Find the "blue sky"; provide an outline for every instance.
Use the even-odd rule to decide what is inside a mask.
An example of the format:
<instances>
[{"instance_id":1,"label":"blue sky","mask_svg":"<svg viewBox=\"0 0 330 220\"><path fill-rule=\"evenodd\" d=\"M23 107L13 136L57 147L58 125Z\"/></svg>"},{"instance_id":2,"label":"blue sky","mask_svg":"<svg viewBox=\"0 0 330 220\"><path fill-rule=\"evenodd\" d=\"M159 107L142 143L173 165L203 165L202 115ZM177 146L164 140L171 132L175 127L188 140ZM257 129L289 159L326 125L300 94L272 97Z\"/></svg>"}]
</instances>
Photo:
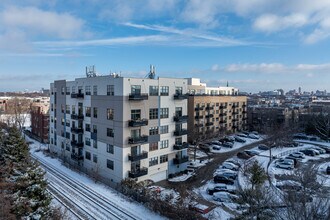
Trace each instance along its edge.
<instances>
[{"instance_id":1,"label":"blue sky","mask_svg":"<svg viewBox=\"0 0 330 220\"><path fill-rule=\"evenodd\" d=\"M1 0L0 7L0 91L36 90L49 87L49 83L58 79L72 79L83 76L86 66L95 65L98 73L102 75L117 72L124 76L143 77L148 73L150 64L156 65L156 75L164 77L196 77L213 86L224 86L227 82L243 91L251 92L266 91L281 88L286 91L301 86L303 90L309 91L318 89L330 91L330 0L248 0L141 0L137 1L129 0Z\"/></svg>"}]
</instances>

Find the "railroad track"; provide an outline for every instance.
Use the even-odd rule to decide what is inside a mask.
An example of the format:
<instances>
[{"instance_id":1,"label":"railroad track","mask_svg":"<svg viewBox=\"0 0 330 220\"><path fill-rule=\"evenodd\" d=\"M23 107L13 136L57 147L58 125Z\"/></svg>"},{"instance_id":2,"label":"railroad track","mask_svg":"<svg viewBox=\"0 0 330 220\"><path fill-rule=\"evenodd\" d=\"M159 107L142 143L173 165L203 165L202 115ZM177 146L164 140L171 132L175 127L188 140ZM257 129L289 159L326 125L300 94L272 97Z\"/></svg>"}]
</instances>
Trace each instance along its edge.
<instances>
[{"instance_id":1,"label":"railroad track","mask_svg":"<svg viewBox=\"0 0 330 220\"><path fill-rule=\"evenodd\" d=\"M67 175L66 173L60 171L52 165L48 164L45 160L32 155L32 157L40 163L43 168L47 171L48 177L49 183L50 181L49 187L54 190L62 196L68 201L75 207L83 213L83 217L78 217L84 219L125 219L129 220L133 219L136 220L141 219L130 212L124 208L118 205L91 189L87 187L83 184Z\"/></svg>"}]
</instances>

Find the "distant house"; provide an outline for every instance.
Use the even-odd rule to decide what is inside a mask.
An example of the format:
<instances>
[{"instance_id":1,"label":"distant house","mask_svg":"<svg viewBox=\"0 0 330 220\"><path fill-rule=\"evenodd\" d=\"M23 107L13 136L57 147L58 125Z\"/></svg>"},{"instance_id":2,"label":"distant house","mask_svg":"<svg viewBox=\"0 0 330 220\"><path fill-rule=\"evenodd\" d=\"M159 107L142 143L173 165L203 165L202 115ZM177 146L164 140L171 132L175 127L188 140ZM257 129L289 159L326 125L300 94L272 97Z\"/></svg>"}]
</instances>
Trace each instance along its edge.
<instances>
[{"instance_id":1,"label":"distant house","mask_svg":"<svg viewBox=\"0 0 330 220\"><path fill-rule=\"evenodd\" d=\"M37 139L43 143L48 143L49 123L49 103L44 103L36 102L32 104L31 115L31 132L35 137Z\"/></svg>"}]
</instances>

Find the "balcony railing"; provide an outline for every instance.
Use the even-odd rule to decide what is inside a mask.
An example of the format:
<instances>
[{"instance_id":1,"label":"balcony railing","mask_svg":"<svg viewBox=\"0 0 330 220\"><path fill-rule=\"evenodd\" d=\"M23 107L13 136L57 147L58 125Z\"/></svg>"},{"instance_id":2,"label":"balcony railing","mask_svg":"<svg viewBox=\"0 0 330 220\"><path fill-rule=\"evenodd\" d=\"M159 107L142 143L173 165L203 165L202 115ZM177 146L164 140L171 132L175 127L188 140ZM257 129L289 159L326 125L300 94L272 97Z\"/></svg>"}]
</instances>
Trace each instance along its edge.
<instances>
[{"instance_id":1,"label":"balcony railing","mask_svg":"<svg viewBox=\"0 0 330 220\"><path fill-rule=\"evenodd\" d=\"M228 122L224 120L220 120L220 123L223 124L227 123Z\"/></svg>"},{"instance_id":2,"label":"balcony railing","mask_svg":"<svg viewBox=\"0 0 330 220\"><path fill-rule=\"evenodd\" d=\"M185 149L189 147L189 144L186 142L181 143L183 144L175 144L174 146L174 150L181 150Z\"/></svg>"},{"instance_id":3,"label":"balcony railing","mask_svg":"<svg viewBox=\"0 0 330 220\"><path fill-rule=\"evenodd\" d=\"M71 146L74 147L78 147L79 148L84 146L84 143L79 141L80 142L73 140L75 141L71 141Z\"/></svg>"},{"instance_id":4,"label":"balcony railing","mask_svg":"<svg viewBox=\"0 0 330 220\"><path fill-rule=\"evenodd\" d=\"M219 115L220 117L227 116L227 113L220 113Z\"/></svg>"},{"instance_id":5,"label":"balcony railing","mask_svg":"<svg viewBox=\"0 0 330 220\"><path fill-rule=\"evenodd\" d=\"M204 107L202 106L198 107L195 107L195 111L199 111L204 109Z\"/></svg>"},{"instance_id":6,"label":"balcony railing","mask_svg":"<svg viewBox=\"0 0 330 220\"><path fill-rule=\"evenodd\" d=\"M128 124L130 128L131 127L137 127L144 126L148 125L148 120L146 119L138 119L134 120L129 120Z\"/></svg>"},{"instance_id":7,"label":"balcony railing","mask_svg":"<svg viewBox=\"0 0 330 220\"><path fill-rule=\"evenodd\" d=\"M82 93L71 93L71 98L84 98L84 94Z\"/></svg>"},{"instance_id":8,"label":"balcony railing","mask_svg":"<svg viewBox=\"0 0 330 220\"><path fill-rule=\"evenodd\" d=\"M128 156L129 160L133 162L134 161L138 161L143 159L147 159L148 157L148 152L144 151L140 152L142 153L136 154L129 154Z\"/></svg>"},{"instance_id":9,"label":"balcony railing","mask_svg":"<svg viewBox=\"0 0 330 220\"><path fill-rule=\"evenodd\" d=\"M144 135L145 136L134 137L130 137L128 141L130 145L131 144L137 144L148 143L148 136Z\"/></svg>"},{"instance_id":10,"label":"balcony railing","mask_svg":"<svg viewBox=\"0 0 330 220\"><path fill-rule=\"evenodd\" d=\"M129 171L129 177L132 178L137 178L148 174L148 168L143 167L137 170L131 171Z\"/></svg>"},{"instance_id":11,"label":"balcony railing","mask_svg":"<svg viewBox=\"0 0 330 220\"><path fill-rule=\"evenodd\" d=\"M205 110L213 110L214 108L214 106L206 106Z\"/></svg>"},{"instance_id":12,"label":"balcony railing","mask_svg":"<svg viewBox=\"0 0 330 220\"><path fill-rule=\"evenodd\" d=\"M201 127L205 126L201 123L202 124L195 124L195 127Z\"/></svg>"},{"instance_id":13,"label":"balcony railing","mask_svg":"<svg viewBox=\"0 0 330 220\"><path fill-rule=\"evenodd\" d=\"M206 126L213 126L215 124L212 122L208 122L207 121Z\"/></svg>"},{"instance_id":14,"label":"balcony railing","mask_svg":"<svg viewBox=\"0 0 330 220\"><path fill-rule=\"evenodd\" d=\"M223 109L227 108L227 106L221 106L218 108Z\"/></svg>"},{"instance_id":15,"label":"balcony railing","mask_svg":"<svg viewBox=\"0 0 330 220\"><path fill-rule=\"evenodd\" d=\"M137 101L144 100L148 100L148 94L146 93L133 93L129 94L129 100Z\"/></svg>"},{"instance_id":16,"label":"balcony railing","mask_svg":"<svg viewBox=\"0 0 330 220\"><path fill-rule=\"evenodd\" d=\"M83 160L84 159L83 155L80 155L72 153L71 155L71 159L76 160L76 161Z\"/></svg>"},{"instance_id":17,"label":"balcony railing","mask_svg":"<svg viewBox=\"0 0 330 220\"><path fill-rule=\"evenodd\" d=\"M213 114L209 114L204 117L209 118L214 117L214 115Z\"/></svg>"},{"instance_id":18,"label":"balcony railing","mask_svg":"<svg viewBox=\"0 0 330 220\"><path fill-rule=\"evenodd\" d=\"M235 122L240 120L237 118L233 118L232 121Z\"/></svg>"},{"instance_id":19,"label":"balcony railing","mask_svg":"<svg viewBox=\"0 0 330 220\"><path fill-rule=\"evenodd\" d=\"M71 114L71 119L76 120L83 120L84 119L84 115L82 114Z\"/></svg>"},{"instance_id":20,"label":"balcony railing","mask_svg":"<svg viewBox=\"0 0 330 220\"><path fill-rule=\"evenodd\" d=\"M174 164L180 164L185 163L189 161L189 157L187 156L183 156L180 158L174 158L173 160Z\"/></svg>"},{"instance_id":21,"label":"balcony railing","mask_svg":"<svg viewBox=\"0 0 330 220\"><path fill-rule=\"evenodd\" d=\"M174 135L177 136L187 135L188 132L187 129L180 129L182 130L178 130L174 131Z\"/></svg>"},{"instance_id":22,"label":"balcony railing","mask_svg":"<svg viewBox=\"0 0 330 220\"><path fill-rule=\"evenodd\" d=\"M174 121L177 122L187 122L188 118L188 116L186 115L182 115L184 116L174 116Z\"/></svg>"},{"instance_id":23,"label":"balcony railing","mask_svg":"<svg viewBox=\"0 0 330 220\"><path fill-rule=\"evenodd\" d=\"M83 133L83 128L72 127L71 130L72 133L80 134Z\"/></svg>"},{"instance_id":24,"label":"balcony railing","mask_svg":"<svg viewBox=\"0 0 330 220\"><path fill-rule=\"evenodd\" d=\"M188 95L186 94L174 94L174 100L183 100L188 98Z\"/></svg>"},{"instance_id":25,"label":"balcony railing","mask_svg":"<svg viewBox=\"0 0 330 220\"><path fill-rule=\"evenodd\" d=\"M202 119L203 117L203 115L197 115L196 114L195 119Z\"/></svg>"}]
</instances>

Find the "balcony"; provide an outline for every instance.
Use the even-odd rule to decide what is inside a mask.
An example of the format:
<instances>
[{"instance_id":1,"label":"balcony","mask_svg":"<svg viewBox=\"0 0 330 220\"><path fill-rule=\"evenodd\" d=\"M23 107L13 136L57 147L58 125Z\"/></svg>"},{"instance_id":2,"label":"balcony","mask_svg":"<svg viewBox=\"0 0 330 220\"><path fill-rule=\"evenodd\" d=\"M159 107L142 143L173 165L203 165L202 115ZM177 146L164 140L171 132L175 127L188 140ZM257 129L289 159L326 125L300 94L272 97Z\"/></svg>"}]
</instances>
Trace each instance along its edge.
<instances>
[{"instance_id":1,"label":"balcony","mask_svg":"<svg viewBox=\"0 0 330 220\"><path fill-rule=\"evenodd\" d=\"M183 100L188 98L188 95L186 94L174 94L174 100Z\"/></svg>"},{"instance_id":2,"label":"balcony","mask_svg":"<svg viewBox=\"0 0 330 220\"><path fill-rule=\"evenodd\" d=\"M248 112L245 110L243 110L242 113L245 114Z\"/></svg>"},{"instance_id":3,"label":"balcony","mask_svg":"<svg viewBox=\"0 0 330 220\"><path fill-rule=\"evenodd\" d=\"M183 144L176 144L172 147L174 147L174 150L181 150L185 149L189 147L189 144L186 142L181 143Z\"/></svg>"},{"instance_id":4,"label":"balcony","mask_svg":"<svg viewBox=\"0 0 330 220\"><path fill-rule=\"evenodd\" d=\"M174 135L177 136L187 135L188 133L187 129L180 129L182 130L178 130L174 131Z\"/></svg>"},{"instance_id":5,"label":"balcony","mask_svg":"<svg viewBox=\"0 0 330 220\"><path fill-rule=\"evenodd\" d=\"M195 127L201 127L205 126L201 123L199 124L195 124Z\"/></svg>"},{"instance_id":6,"label":"balcony","mask_svg":"<svg viewBox=\"0 0 330 220\"><path fill-rule=\"evenodd\" d=\"M204 109L207 110L213 110L214 108L214 106L208 106Z\"/></svg>"},{"instance_id":7,"label":"balcony","mask_svg":"<svg viewBox=\"0 0 330 220\"><path fill-rule=\"evenodd\" d=\"M83 120L84 119L84 115L82 114L71 114L71 119L76 120Z\"/></svg>"},{"instance_id":8,"label":"balcony","mask_svg":"<svg viewBox=\"0 0 330 220\"><path fill-rule=\"evenodd\" d=\"M222 117L227 116L227 113L220 113L219 116Z\"/></svg>"},{"instance_id":9,"label":"balcony","mask_svg":"<svg viewBox=\"0 0 330 220\"><path fill-rule=\"evenodd\" d=\"M78 98L83 99L84 98L84 94L82 93L71 93L71 98Z\"/></svg>"},{"instance_id":10,"label":"balcony","mask_svg":"<svg viewBox=\"0 0 330 220\"><path fill-rule=\"evenodd\" d=\"M213 126L215 124L212 122L208 122L207 121L206 126Z\"/></svg>"},{"instance_id":11,"label":"balcony","mask_svg":"<svg viewBox=\"0 0 330 220\"><path fill-rule=\"evenodd\" d=\"M204 109L204 107L202 106L198 107L195 107L195 111L199 111Z\"/></svg>"},{"instance_id":12,"label":"balcony","mask_svg":"<svg viewBox=\"0 0 330 220\"><path fill-rule=\"evenodd\" d=\"M233 118L232 121L235 122L240 120L237 118Z\"/></svg>"},{"instance_id":13,"label":"balcony","mask_svg":"<svg viewBox=\"0 0 330 220\"><path fill-rule=\"evenodd\" d=\"M173 159L173 163L177 165L180 164L185 163L189 161L189 157L187 156L183 156L180 158L175 158Z\"/></svg>"},{"instance_id":14,"label":"balcony","mask_svg":"<svg viewBox=\"0 0 330 220\"><path fill-rule=\"evenodd\" d=\"M148 143L148 136L146 135L142 136L136 137L131 137L128 139L128 143L131 144L139 144Z\"/></svg>"},{"instance_id":15,"label":"balcony","mask_svg":"<svg viewBox=\"0 0 330 220\"><path fill-rule=\"evenodd\" d=\"M246 108L247 106L248 105L244 104L243 103L242 108Z\"/></svg>"},{"instance_id":16,"label":"balcony","mask_svg":"<svg viewBox=\"0 0 330 220\"><path fill-rule=\"evenodd\" d=\"M177 122L187 122L188 118L188 116L186 115L183 115L179 116L174 116L174 121Z\"/></svg>"},{"instance_id":17,"label":"balcony","mask_svg":"<svg viewBox=\"0 0 330 220\"><path fill-rule=\"evenodd\" d=\"M135 120L129 120L128 125L130 127L137 127L144 126L148 125L148 120L146 119L137 119Z\"/></svg>"},{"instance_id":18,"label":"balcony","mask_svg":"<svg viewBox=\"0 0 330 220\"><path fill-rule=\"evenodd\" d=\"M78 161L83 160L84 159L83 155L80 155L72 153L71 155L71 159Z\"/></svg>"},{"instance_id":19,"label":"balcony","mask_svg":"<svg viewBox=\"0 0 330 220\"><path fill-rule=\"evenodd\" d=\"M135 101L148 100L148 94L146 93L132 93L130 94L129 95L129 100Z\"/></svg>"},{"instance_id":20,"label":"balcony","mask_svg":"<svg viewBox=\"0 0 330 220\"><path fill-rule=\"evenodd\" d=\"M82 134L83 132L83 128L72 127L71 130L72 133L78 134Z\"/></svg>"},{"instance_id":21,"label":"balcony","mask_svg":"<svg viewBox=\"0 0 330 220\"><path fill-rule=\"evenodd\" d=\"M215 116L213 114L209 114L204 117L209 118L211 118Z\"/></svg>"},{"instance_id":22,"label":"balcony","mask_svg":"<svg viewBox=\"0 0 330 220\"><path fill-rule=\"evenodd\" d=\"M74 147L78 147L79 148L84 146L84 143L80 141L79 142L75 140L73 141L71 141L71 146Z\"/></svg>"},{"instance_id":23,"label":"balcony","mask_svg":"<svg viewBox=\"0 0 330 220\"><path fill-rule=\"evenodd\" d=\"M195 119L202 119L203 117L203 115L197 115L196 114Z\"/></svg>"},{"instance_id":24,"label":"balcony","mask_svg":"<svg viewBox=\"0 0 330 220\"><path fill-rule=\"evenodd\" d=\"M218 108L223 109L227 108L227 106L221 106Z\"/></svg>"},{"instance_id":25,"label":"balcony","mask_svg":"<svg viewBox=\"0 0 330 220\"><path fill-rule=\"evenodd\" d=\"M148 168L143 167L139 169L134 171L129 171L129 175L127 175L131 178L137 178L148 174Z\"/></svg>"},{"instance_id":26,"label":"balcony","mask_svg":"<svg viewBox=\"0 0 330 220\"><path fill-rule=\"evenodd\" d=\"M97 133L96 132L92 132L91 135L91 139L93 140L97 140Z\"/></svg>"},{"instance_id":27,"label":"balcony","mask_svg":"<svg viewBox=\"0 0 330 220\"><path fill-rule=\"evenodd\" d=\"M233 108L235 108L240 107L236 104L233 104L232 107Z\"/></svg>"},{"instance_id":28,"label":"balcony","mask_svg":"<svg viewBox=\"0 0 330 220\"><path fill-rule=\"evenodd\" d=\"M232 115L236 115L240 113L238 111L234 111L233 110Z\"/></svg>"},{"instance_id":29,"label":"balcony","mask_svg":"<svg viewBox=\"0 0 330 220\"><path fill-rule=\"evenodd\" d=\"M147 159L148 157L148 152L144 151L140 152L142 153L136 154L131 154L133 155L129 154L128 156L128 159L133 162L136 161L138 161L143 159Z\"/></svg>"},{"instance_id":30,"label":"balcony","mask_svg":"<svg viewBox=\"0 0 330 220\"><path fill-rule=\"evenodd\" d=\"M227 123L228 122L224 120L220 120L220 123L223 124Z\"/></svg>"}]
</instances>

